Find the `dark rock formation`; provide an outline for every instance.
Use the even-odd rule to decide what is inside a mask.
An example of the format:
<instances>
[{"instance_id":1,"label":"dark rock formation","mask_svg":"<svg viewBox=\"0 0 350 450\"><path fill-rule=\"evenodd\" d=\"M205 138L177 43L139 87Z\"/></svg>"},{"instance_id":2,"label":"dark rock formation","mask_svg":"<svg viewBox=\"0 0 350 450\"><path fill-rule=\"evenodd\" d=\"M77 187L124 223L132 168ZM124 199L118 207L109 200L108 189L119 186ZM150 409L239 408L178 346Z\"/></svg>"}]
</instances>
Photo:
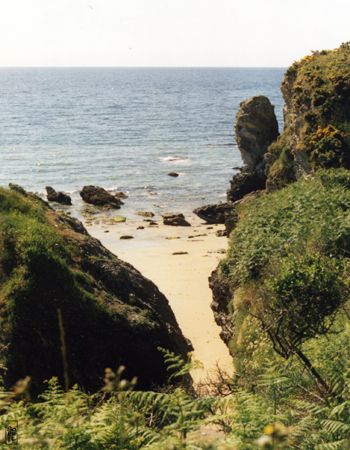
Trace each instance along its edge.
<instances>
[{"instance_id":1,"label":"dark rock formation","mask_svg":"<svg viewBox=\"0 0 350 450\"><path fill-rule=\"evenodd\" d=\"M70 205L72 204L71 197L67 194L63 192L59 191L57 191L53 188L49 186L45 187L47 194L47 200L51 202L54 202L66 205Z\"/></svg>"},{"instance_id":2,"label":"dark rock formation","mask_svg":"<svg viewBox=\"0 0 350 450\"><path fill-rule=\"evenodd\" d=\"M122 261L102 246L98 240L91 237L80 222L65 215L59 215L36 197L23 195L16 191L0 189L0 246L3 250L0 265L2 296L0 310L1 329L0 334L0 344L6 349L1 355L3 364L8 370L3 374L7 388L25 376L30 376L32 393L38 393L43 388L42 381L56 375L63 382L61 343L63 330L59 328L58 313L62 314L70 384L77 383L86 389L92 391L100 388L103 383L102 378L106 367L116 368L121 365L126 365L126 377L138 376L140 388L150 389L152 385L164 385L168 376L159 347L164 347L185 357L191 347L182 334L166 298L151 281L145 278L132 266ZM12 218L8 223L6 218L10 214Z\"/></svg>"},{"instance_id":3,"label":"dark rock formation","mask_svg":"<svg viewBox=\"0 0 350 450\"><path fill-rule=\"evenodd\" d=\"M80 191L80 195L85 202L97 206L107 206L112 208L119 209L123 203L117 195L113 195L105 190L104 188L96 186L88 185L90 186L84 186L82 190Z\"/></svg>"},{"instance_id":4,"label":"dark rock formation","mask_svg":"<svg viewBox=\"0 0 350 450\"><path fill-rule=\"evenodd\" d=\"M192 225L188 222L187 222L183 214L181 213L172 214L174 213L168 213L170 214L166 214L162 215L164 225L177 226L190 226Z\"/></svg>"},{"instance_id":5,"label":"dark rock formation","mask_svg":"<svg viewBox=\"0 0 350 450\"><path fill-rule=\"evenodd\" d=\"M241 199L246 195L254 191L260 190L265 188L266 176L262 171L258 170L251 171L247 168L243 167L241 171L233 177L230 183L230 187L228 193L228 198L230 202L235 202Z\"/></svg>"},{"instance_id":6,"label":"dark rock formation","mask_svg":"<svg viewBox=\"0 0 350 450\"><path fill-rule=\"evenodd\" d=\"M239 173L234 176L231 182L231 186L228 192L228 201L234 202L240 199L245 195L253 191L265 188L266 177L264 156L270 144L278 138L278 123L274 112L274 108L266 97L262 96L257 96L245 101L241 103L240 108L237 114L235 130L237 143L245 165Z\"/></svg>"},{"instance_id":7,"label":"dark rock formation","mask_svg":"<svg viewBox=\"0 0 350 450\"><path fill-rule=\"evenodd\" d=\"M225 276L222 276L220 268L219 266L217 269L212 272L209 278L209 285L212 291L213 299L211 305L216 323L221 327L221 331L220 336L227 345L233 335L233 323L231 314L228 309L228 306L232 299L232 291L231 293L229 282Z\"/></svg>"},{"instance_id":8,"label":"dark rock formation","mask_svg":"<svg viewBox=\"0 0 350 450\"><path fill-rule=\"evenodd\" d=\"M9 183L9 189L10 189L19 193L25 196L27 196L27 193L24 188L18 185L19 184Z\"/></svg>"},{"instance_id":9,"label":"dark rock formation","mask_svg":"<svg viewBox=\"0 0 350 450\"><path fill-rule=\"evenodd\" d=\"M179 175L179 173L175 172L172 172L168 173L168 176L173 177L178 177Z\"/></svg>"},{"instance_id":10,"label":"dark rock formation","mask_svg":"<svg viewBox=\"0 0 350 450\"><path fill-rule=\"evenodd\" d=\"M116 197L120 199L127 199L128 197L128 195L121 191L119 191L114 194L115 196Z\"/></svg>"},{"instance_id":11,"label":"dark rock formation","mask_svg":"<svg viewBox=\"0 0 350 450\"><path fill-rule=\"evenodd\" d=\"M263 165L263 157L269 145L278 138L278 125L274 110L268 98L264 96L256 96L244 101L240 105L240 109L237 114L236 118L235 133L238 146L240 150L243 161L246 167L250 170L259 170L261 165Z\"/></svg>"},{"instance_id":12,"label":"dark rock formation","mask_svg":"<svg viewBox=\"0 0 350 450\"><path fill-rule=\"evenodd\" d=\"M232 211L233 207L232 203L220 203L216 204L207 205L200 207L196 208L193 212L207 223L210 224L225 224L225 218L226 214Z\"/></svg>"}]
</instances>

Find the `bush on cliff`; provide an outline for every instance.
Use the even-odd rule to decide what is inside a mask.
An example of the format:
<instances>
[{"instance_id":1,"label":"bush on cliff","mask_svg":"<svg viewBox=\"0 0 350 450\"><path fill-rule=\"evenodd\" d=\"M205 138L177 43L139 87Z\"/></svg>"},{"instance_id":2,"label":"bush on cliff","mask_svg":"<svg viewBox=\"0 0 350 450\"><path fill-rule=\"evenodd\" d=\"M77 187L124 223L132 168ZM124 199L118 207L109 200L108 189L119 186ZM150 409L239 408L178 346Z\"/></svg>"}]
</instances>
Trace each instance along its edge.
<instances>
[{"instance_id":1,"label":"bush on cliff","mask_svg":"<svg viewBox=\"0 0 350 450\"><path fill-rule=\"evenodd\" d=\"M282 86L282 91L285 102L285 124L283 133L269 149L266 156L267 166L267 188L274 189L283 186L304 174L320 168L343 167L350 168L350 44L346 43L337 49L330 51L315 52L292 65L287 71Z\"/></svg>"},{"instance_id":2,"label":"bush on cliff","mask_svg":"<svg viewBox=\"0 0 350 450\"><path fill-rule=\"evenodd\" d=\"M257 367L258 353L266 358L277 359L272 348L285 358L299 353L305 342L328 333L349 299L350 240L349 235L350 201L350 174L347 170L319 171L315 176L303 179L271 194L261 196L239 206L240 219L230 238L230 247L227 258L221 263L220 269L222 276L229 280L233 296L231 308L235 329L230 344L236 367L246 381L254 379L256 371L261 373L263 368Z\"/></svg>"}]
</instances>

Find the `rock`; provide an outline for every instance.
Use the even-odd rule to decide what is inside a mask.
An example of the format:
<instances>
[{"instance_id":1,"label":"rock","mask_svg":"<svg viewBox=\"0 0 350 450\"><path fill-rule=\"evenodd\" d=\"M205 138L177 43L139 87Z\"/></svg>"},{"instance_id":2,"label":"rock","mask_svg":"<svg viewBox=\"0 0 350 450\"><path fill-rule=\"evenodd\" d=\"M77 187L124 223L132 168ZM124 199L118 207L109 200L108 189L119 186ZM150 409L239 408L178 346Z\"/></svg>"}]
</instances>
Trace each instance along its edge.
<instances>
[{"instance_id":1,"label":"rock","mask_svg":"<svg viewBox=\"0 0 350 450\"><path fill-rule=\"evenodd\" d=\"M142 230L146 228L143 226L139 226L138 225L137 230Z\"/></svg>"},{"instance_id":2,"label":"rock","mask_svg":"<svg viewBox=\"0 0 350 450\"><path fill-rule=\"evenodd\" d=\"M121 236L120 237L121 240L127 240L135 238L131 235L123 235Z\"/></svg>"},{"instance_id":3,"label":"rock","mask_svg":"<svg viewBox=\"0 0 350 450\"><path fill-rule=\"evenodd\" d=\"M177 226L190 226L192 225L188 222L187 222L183 214L181 213L172 214L174 213L168 213L170 214L166 214L162 215L164 225Z\"/></svg>"},{"instance_id":4,"label":"rock","mask_svg":"<svg viewBox=\"0 0 350 450\"><path fill-rule=\"evenodd\" d=\"M191 235L188 236L188 239L191 239L199 237L207 236L206 232L205 234L204 232L203 234Z\"/></svg>"},{"instance_id":5,"label":"rock","mask_svg":"<svg viewBox=\"0 0 350 450\"><path fill-rule=\"evenodd\" d=\"M104 371L106 367L116 368L122 365L126 366L125 378L138 377L138 388L146 389L167 384L168 373L159 347L166 348L185 358L192 347L182 334L167 300L154 284L129 264L124 262L110 252L96 239L90 236L78 221L57 213L37 198L22 195L2 188L0 201L8 205L6 212L0 207L0 233L7 251L3 252L0 264L2 291L0 315L1 324L0 339L7 345L2 354L2 363L8 369L2 374L7 389L26 376L31 376L31 393L35 396L44 388L43 381L57 375L60 383L64 384L62 362L60 330L58 320L59 310L62 317L70 386L76 383L89 393L99 390L103 384ZM5 221L3 215L17 211L10 223ZM25 238L27 245L19 245ZM26 233L29 226L32 233Z\"/></svg>"},{"instance_id":6,"label":"rock","mask_svg":"<svg viewBox=\"0 0 350 450\"><path fill-rule=\"evenodd\" d=\"M241 172L235 175L232 179L230 183L230 187L227 193L227 197L230 202L235 202L241 199L246 195L254 191L265 189L266 180L266 176L263 172L259 171L251 171L244 167Z\"/></svg>"},{"instance_id":7,"label":"rock","mask_svg":"<svg viewBox=\"0 0 350 450\"><path fill-rule=\"evenodd\" d=\"M178 236L168 236L170 237L165 237L166 240L173 240L180 239L180 237Z\"/></svg>"},{"instance_id":8,"label":"rock","mask_svg":"<svg viewBox=\"0 0 350 450\"><path fill-rule=\"evenodd\" d=\"M178 252L173 252L172 255L186 255L189 253L185 251L176 251Z\"/></svg>"},{"instance_id":9,"label":"rock","mask_svg":"<svg viewBox=\"0 0 350 450\"><path fill-rule=\"evenodd\" d=\"M239 218L236 208L235 208L230 211L231 212L226 213L225 218L225 223L226 235L229 236L232 231L235 227L238 222Z\"/></svg>"},{"instance_id":10,"label":"rock","mask_svg":"<svg viewBox=\"0 0 350 450\"><path fill-rule=\"evenodd\" d=\"M278 123L275 115L274 108L267 97L263 96L256 96L242 102L236 117L235 133L238 146L244 163L249 170L254 170L263 164L264 155L269 145L277 139L278 135Z\"/></svg>"},{"instance_id":11,"label":"rock","mask_svg":"<svg viewBox=\"0 0 350 450\"><path fill-rule=\"evenodd\" d=\"M225 237L227 236L227 232L226 229L224 230L217 230L215 234L216 234L217 237Z\"/></svg>"},{"instance_id":12,"label":"rock","mask_svg":"<svg viewBox=\"0 0 350 450\"><path fill-rule=\"evenodd\" d=\"M107 206L113 208L119 209L123 203L119 198L111 194L101 187L89 185L90 186L84 186L82 190L80 191L80 195L85 202L97 206Z\"/></svg>"},{"instance_id":13,"label":"rock","mask_svg":"<svg viewBox=\"0 0 350 450\"><path fill-rule=\"evenodd\" d=\"M235 133L238 146L243 160L245 164L241 169L239 173L234 175L227 196L228 202L234 202L241 199L247 194L255 190L265 189L266 180L265 167L265 155L269 146L278 138L278 123L274 112L274 108L266 97L262 96L257 96L242 102L236 117Z\"/></svg>"},{"instance_id":14,"label":"rock","mask_svg":"<svg viewBox=\"0 0 350 450\"><path fill-rule=\"evenodd\" d=\"M128 197L128 195L121 191L119 191L114 194L115 196L116 197L120 199L127 199Z\"/></svg>"},{"instance_id":15,"label":"rock","mask_svg":"<svg viewBox=\"0 0 350 450\"><path fill-rule=\"evenodd\" d=\"M172 172L168 173L168 176L173 177L178 177L179 175L179 173L175 172Z\"/></svg>"},{"instance_id":16,"label":"rock","mask_svg":"<svg viewBox=\"0 0 350 450\"><path fill-rule=\"evenodd\" d=\"M284 129L278 140L271 145L265 157L267 177L267 187L270 191L278 189L319 169L337 168L341 167L350 168L350 74L349 70L350 44L346 43L335 50L316 52L294 63L286 72L281 88L284 100Z\"/></svg>"},{"instance_id":17,"label":"rock","mask_svg":"<svg viewBox=\"0 0 350 450\"><path fill-rule=\"evenodd\" d=\"M139 211L138 210L137 215L147 218L151 218L155 216L155 214L153 212L149 211Z\"/></svg>"},{"instance_id":18,"label":"rock","mask_svg":"<svg viewBox=\"0 0 350 450\"><path fill-rule=\"evenodd\" d=\"M220 203L218 204L206 205L195 209L193 212L207 223L210 224L225 224L225 217L226 213L232 210L233 206L231 203Z\"/></svg>"},{"instance_id":19,"label":"rock","mask_svg":"<svg viewBox=\"0 0 350 450\"><path fill-rule=\"evenodd\" d=\"M26 196L27 196L27 193L24 188L23 189L20 185L12 183L9 183L9 188L14 191L18 192L18 193L23 195Z\"/></svg>"},{"instance_id":20,"label":"rock","mask_svg":"<svg viewBox=\"0 0 350 450\"><path fill-rule=\"evenodd\" d=\"M125 216L121 216L117 215L119 216L115 216L108 219L108 223L111 224L124 223L126 222L126 218Z\"/></svg>"},{"instance_id":21,"label":"rock","mask_svg":"<svg viewBox=\"0 0 350 450\"><path fill-rule=\"evenodd\" d=\"M225 343L228 344L233 334L233 312L229 308L233 294L230 288L229 281L230 280L221 273L220 266L214 271L212 272L209 281L209 285L212 291L213 299L211 305L217 325L221 327L221 331L220 336Z\"/></svg>"},{"instance_id":22,"label":"rock","mask_svg":"<svg viewBox=\"0 0 350 450\"><path fill-rule=\"evenodd\" d=\"M71 197L67 194L63 192L59 191L57 191L50 186L45 187L47 194L47 200L51 202L54 202L66 205L70 205L72 204Z\"/></svg>"}]
</instances>

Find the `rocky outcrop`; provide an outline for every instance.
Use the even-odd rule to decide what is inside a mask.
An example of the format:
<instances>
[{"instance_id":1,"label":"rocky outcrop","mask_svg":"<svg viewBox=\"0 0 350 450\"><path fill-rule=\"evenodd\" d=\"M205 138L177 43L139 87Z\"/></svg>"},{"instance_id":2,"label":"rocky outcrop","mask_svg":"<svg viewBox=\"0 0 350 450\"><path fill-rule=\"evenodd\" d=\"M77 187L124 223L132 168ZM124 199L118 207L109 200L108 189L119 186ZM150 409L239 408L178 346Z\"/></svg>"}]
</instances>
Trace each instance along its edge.
<instances>
[{"instance_id":1,"label":"rocky outcrop","mask_svg":"<svg viewBox=\"0 0 350 450\"><path fill-rule=\"evenodd\" d=\"M63 192L59 191L57 191L53 188L50 186L45 187L47 194L47 200L50 202L54 202L59 203L65 205L70 205L72 204L71 197L67 194Z\"/></svg>"},{"instance_id":2,"label":"rocky outcrop","mask_svg":"<svg viewBox=\"0 0 350 450\"><path fill-rule=\"evenodd\" d=\"M240 172L233 177L227 197L230 202L235 202L250 192L265 188L266 177L265 172L265 163L264 156L270 144L276 140L278 136L278 125L273 106L267 98L263 96L256 96L241 103L236 118L235 132L237 142L244 164L244 166Z\"/></svg>"},{"instance_id":3,"label":"rocky outcrop","mask_svg":"<svg viewBox=\"0 0 350 450\"><path fill-rule=\"evenodd\" d=\"M270 190L277 189L303 176L320 168L341 167L350 168L350 75L349 70L350 44L346 43L336 50L316 52L293 64L287 71L281 88L285 103L284 112L284 130L278 140L270 147L266 156L267 188Z\"/></svg>"},{"instance_id":4,"label":"rocky outcrop","mask_svg":"<svg viewBox=\"0 0 350 450\"><path fill-rule=\"evenodd\" d=\"M227 213L225 223L228 234L235 228L239 220L237 212L238 206L255 198L260 195L269 195L269 191L278 189L322 168L335 168L344 167L350 170L350 74L349 70L350 52L350 43L346 43L336 50L316 52L295 63L287 70L282 86L282 91L285 102L284 113L284 131L279 137L273 110L267 99L260 97L256 97L242 103L241 108L237 115L236 137L245 165L238 174L234 176L228 194L228 200L233 203L232 213ZM211 276L210 281L214 299L212 306L216 321L222 327L222 338L227 344L233 334L234 312L233 292L231 292L233 275L232 263L233 259L231 247L226 258Z\"/></svg>"},{"instance_id":5,"label":"rocky outcrop","mask_svg":"<svg viewBox=\"0 0 350 450\"><path fill-rule=\"evenodd\" d=\"M171 213L167 213L169 214L163 214L162 216L164 225L175 226L191 226L191 224L187 221L182 213L175 213L177 214Z\"/></svg>"},{"instance_id":6,"label":"rocky outcrop","mask_svg":"<svg viewBox=\"0 0 350 450\"><path fill-rule=\"evenodd\" d=\"M110 252L97 240L91 237L80 222L65 215L59 215L39 199L32 196L25 196L18 192L0 189L0 246L3 250L0 265L2 297L0 306L2 363L7 369L3 375L6 386L10 386L23 377L30 376L32 393L37 393L43 388L42 381L56 375L63 382L63 364L61 346L65 346L66 354L63 358L68 368L68 376L70 384L76 383L88 390L92 391L100 388L105 367L115 368L125 364L128 377L138 376L140 389L166 383L167 373L159 347L163 347L183 356L192 348L182 334L167 300L154 284L129 264L122 261ZM61 314L63 324L58 322Z\"/></svg>"},{"instance_id":7,"label":"rocky outcrop","mask_svg":"<svg viewBox=\"0 0 350 450\"><path fill-rule=\"evenodd\" d=\"M89 185L90 186L84 186L82 190L80 191L80 195L85 202L97 206L106 206L112 208L119 209L123 203L119 195L114 195L110 193L101 187Z\"/></svg>"},{"instance_id":8,"label":"rocky outcrop","mask_svg":"<svg viewBox=\"0 0 350 450\"><path fill-rule=\"evenodd\" d=\"M230 288L229 282L226 277L222 275L220 267L212 272L209 278L209 285L212 291L213 299L211 305L216 323L221 327L221 331L220 336L225 343L228 344L233 334L233 323L231 315L228 309L230 303L233 295Z\"/></svg>"},{"instance_id":9,"label":"rocky outcrop","mask_svg":"<svg viewBox=\"0 0 350 450\"><path fill-rule=\"evenodd\" d=\"M245 166L250 170L259 170L264 164L264 154L269 146L278 136L278 125L274 110L274 108L267 97L263 96L256 96L242 102L236 117L235 132L237 143Z\"/></svg>"},{"instance_id":10,"label":"rocky outcrop","mask_svg":"<svg viewBox=\"0 0 350 450\"><path fill-rule=\"evenodd\" d=\"M209 224L224 224L226 219L226 215L231 212L234 207L231 203L221 203L217 204L206 205L196 208L193 212L199 217Z\"/></svg>"}]
</instances>

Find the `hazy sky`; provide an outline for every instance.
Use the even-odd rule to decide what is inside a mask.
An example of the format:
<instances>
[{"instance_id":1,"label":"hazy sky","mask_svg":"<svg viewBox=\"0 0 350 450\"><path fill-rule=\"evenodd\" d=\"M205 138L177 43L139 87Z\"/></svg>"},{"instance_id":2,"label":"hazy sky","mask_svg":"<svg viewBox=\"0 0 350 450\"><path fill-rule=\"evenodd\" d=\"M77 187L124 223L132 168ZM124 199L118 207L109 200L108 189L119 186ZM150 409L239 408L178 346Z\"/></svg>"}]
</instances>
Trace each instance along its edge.
<instances>
[{"instance_id":1,"label":"hazy sky","mask_svg":"<svg viewBox=\"0 0 350 450\"><path fill-rule=\"evenodd\" d=\"M0 0L0 66L286 66L313 50L336 47L342 42L350 40L350 0Z\"/></svg>"}]
</instances>

